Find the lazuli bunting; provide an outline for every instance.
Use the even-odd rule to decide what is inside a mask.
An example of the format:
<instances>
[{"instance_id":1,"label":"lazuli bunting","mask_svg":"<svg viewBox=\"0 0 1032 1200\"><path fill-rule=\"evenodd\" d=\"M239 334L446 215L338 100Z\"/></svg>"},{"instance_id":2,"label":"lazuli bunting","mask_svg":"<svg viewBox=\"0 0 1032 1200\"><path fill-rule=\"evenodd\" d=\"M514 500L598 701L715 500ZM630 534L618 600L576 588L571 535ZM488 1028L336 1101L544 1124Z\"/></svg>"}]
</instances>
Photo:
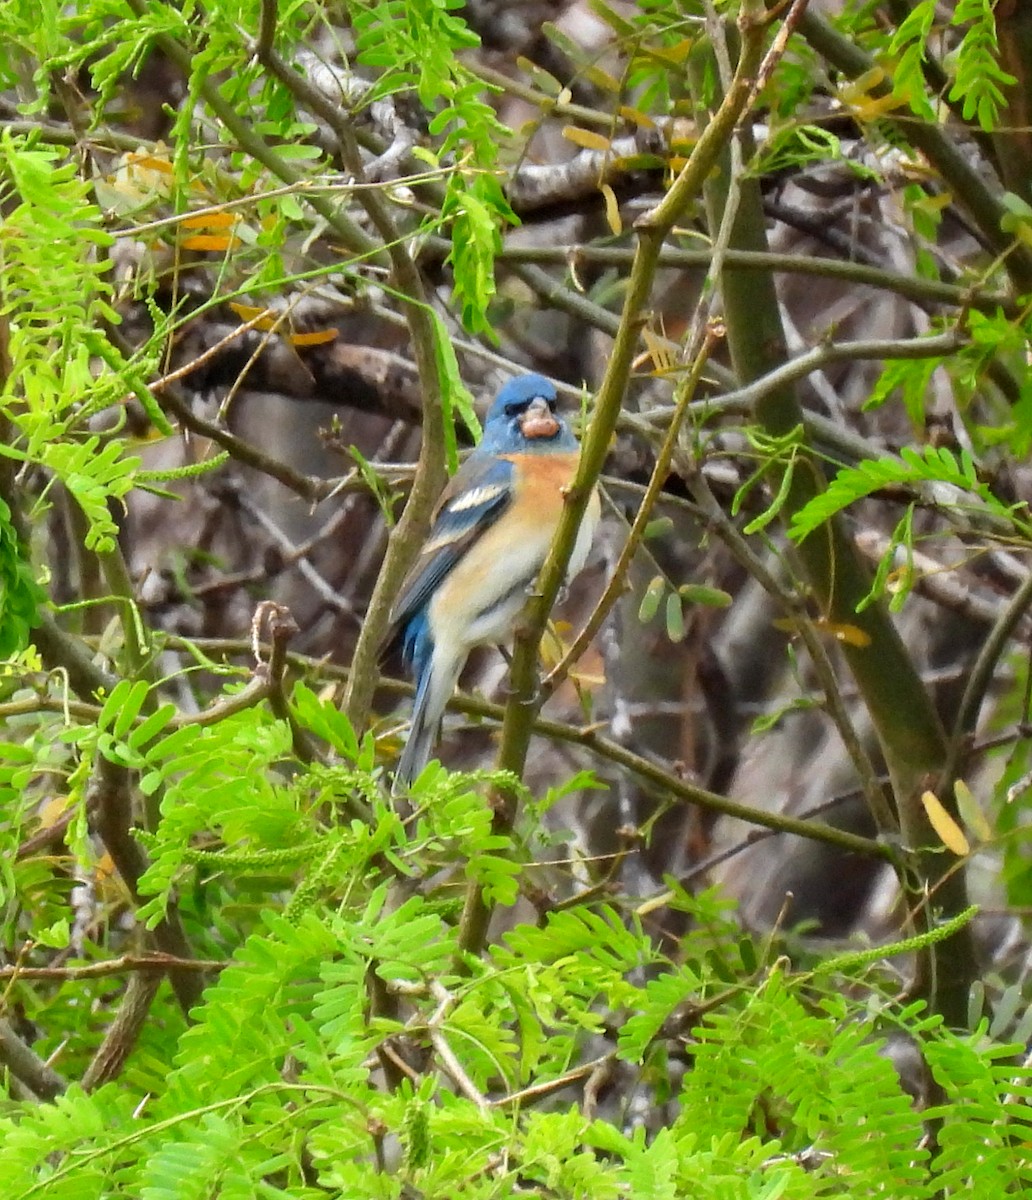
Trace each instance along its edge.
<instances>
[{"instance_id":1,"label":"lazuli bunting","mask_svg":"<svg viewBox=\"0 0 1032 1200\"><path fill-rule=\"evenodd\" d=\"M471 650L480 645L506 643L547 556L563 510L565 491L576 473L580 445L558 412L555 387L541 375L529 374L505 383L487 414L481 441L446 487L434 511L427 543L402 587L392 613L389 648L400 643L405 662L415 675L416 689L411 730L395 774L395 788L410 784L421 772L438 737L441 719ZM569 562L568 579L578 572L585 562L600 512L598 494L593 492Z\"/></svg>"}]
</instances>

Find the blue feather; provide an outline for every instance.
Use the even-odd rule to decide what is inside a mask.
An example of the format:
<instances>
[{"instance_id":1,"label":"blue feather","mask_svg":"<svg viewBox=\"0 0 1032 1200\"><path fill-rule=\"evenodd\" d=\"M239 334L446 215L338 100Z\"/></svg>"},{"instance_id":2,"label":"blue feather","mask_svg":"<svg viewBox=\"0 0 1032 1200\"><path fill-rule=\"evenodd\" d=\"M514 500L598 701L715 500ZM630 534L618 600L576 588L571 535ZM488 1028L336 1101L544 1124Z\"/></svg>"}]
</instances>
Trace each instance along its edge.
<instances>
[{"instance_id":1,"label":"blue feather","mask_svg":"<svg viewBox=\"0 0 1032 1200\"><path fill-rule=\"evenodd\" d=\"M517 466L504 456L570 454L578 451L578 442L558 412L555 387L544 376L529 374L506 382L487 413L482 440L445 489L433 515L426 545L404 584L392 612L391 646L400 643L404 659L416 678L416 690L410 734L395 773L394 791L412 783L426 764L439 734L440 723L470 649L482 640L506 637L509 621L514 621L527 588L542 563L530 561L538 551L513 554L508 575L504 553L482 599L478 594L481 565L460 585L473 591L461 591L445 612L431 614L431 606L445 581L485 533L501 520L512 505Z\"/></svg>"}]
</instances>

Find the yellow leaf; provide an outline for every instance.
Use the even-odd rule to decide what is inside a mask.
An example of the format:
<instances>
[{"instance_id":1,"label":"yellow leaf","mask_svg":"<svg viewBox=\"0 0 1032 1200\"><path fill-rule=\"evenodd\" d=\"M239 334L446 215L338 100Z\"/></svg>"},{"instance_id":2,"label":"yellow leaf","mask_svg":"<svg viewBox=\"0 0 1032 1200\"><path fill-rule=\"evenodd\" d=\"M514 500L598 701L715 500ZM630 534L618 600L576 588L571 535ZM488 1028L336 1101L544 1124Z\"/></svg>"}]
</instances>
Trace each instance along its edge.
<instances>
[{"instance_id":1,"label":"yellow leaf","mask_svg":"<svg viewBox=\"0 0 1032 1200\"><path fill-rule=\"evenodd\" d=\"M930 824L945 846L960 858L970 854L970 845L966 836L959 826L932 791L926 789L920 797Z\"/></svg>"},{"instance_id":2,"label":"yellow leaf","mask_svg":"<svg viewBox=\"0 0 1032 1200\"><path fill-rule=\"evenodd\" d=\"M642 330L642 338L647 348L648 356L651 361L654 375L661 376L672 371L675 365L669 342L657 336L647 325Z\"/></svg>"},{"instance_id":3,"label":"yellow leaf","mask_svg":"<svg viewBox=\"0 0 1032 1200\"><path fill-rule=\"evenodd\" d=\"M820 632L829 634L841 643L860 648L869 646L872 638L863 630L854 624L832 622L823 619L819 619L814 622L815 626Z\"/></svg>"},{"instance_id":4,"label":"yellow leaf","mask_svg":"<svg viewBox=\"0 0 1032 1200\"><path fill-rule=\"evenodd\" d=\"M144 168L168 175L174 175L174 167L170 161L149 155L141 155L130 153L126 160L127 164Z\"/></svg>"},{"instance_id":5,"label":"yellow leaf","mask_svg":"<svg viewBox=\"0 0 1032 1200\"><path fill-rule=\"evenodd\" d=\"M854 116L861 122L872 121L895 109L905 106L907 102L904 98L890 94L875 98L870 97L849 106Z\"/></svg>"},{"instance_id":6,"label":"yellow leaf","mask_svg":"<svg viewBox=\"0 0 1032 1200\"><path fill-rule=\"evenodd\" d=\"M335 329L327 329L325 330L291 334L288 340L292 346L310 346L326 344L335 340L339 335L339 331Z\"/></svg>"},{"instance_id":7,"label":"yellow leaf","mask_svg":"<svg viewBox=\"0 0 1032 1200\"><path fill-rule=\"evenodd\" d=\"M278 323L275 312L269 309L231 302L229 306L235 314L239 316L242 322L246 323L256 321L255 328L261 331L269 331L275 329Z\"/></svg>"},{"instance_id":8,"label":"yellow leaf","mask_svg":"<svg viewBox=\"0 0 1032 1200\"><path fill-rule=\"evenodd\" d=\"M235 247L240 244L240 240L233 236L221 234L194 234L181 239L180 245L182 249L204 251L224 251Z\"/></svg>"},{"instance_id":9,"label":"yellow leaf","mask_svg":"<svg viewBox=\"0 0 1032 1200\"><path fill-rule=\"evenodd\" d=\"M94 870L95 880L98 882L103 882L115 875L116 868L110 853L104 852L96 864Z\"/></svg>"},{"instance_id":10,"label":"yellow leaf","mask_svg":"<svg viewBox=\"0 0 1032 1200\"><path fill-rule=\"evenodd\" d=\"M181 223L183 228L226 229L236 224L239 219L236 214L217 211L184 218Z\"/></svg>"},{"instance_id":11,"label":"yellow leaf","mask_svg":"<svg viewBox=\"0 0 1032 1200\"><path fill-rule=\"evenodd\" d=\"M976 836L980 842L989 842L992 838L992 830L977 799L963 780L958 779L954 783L954 795L957 802L959 812L965 824Z\"/></svg>"},{"instance_id":12,"label":"yellow leaf","mask_svg":"<svg viewBox=\"0 0 1032 1200\"><path fill-rule=\"evenodd\" d=\"M664 65L680 66L688 56L694 43L691 39L685 39L671 47L649 46L643 46L639 48L638 54L646 58L657 60Z\"/></svg>"},{"instance_id":13,"label":"yellow leaf","mask_svg":"<svg viewBox=\"0 0 1032 1200\"><path fill-rule=\"evenodd\" d=\"M868 634L856 625L833 622L818 617L813 623L815 629L824 634L834 637L837 641L860 648L868 646L871 640ZM794 635L798 632L799 621L792 617L774 618L771 622L774 628Z\"/></svg>"},{"instance_id":14,"label":"yellow leaf","mask_svg":"<svg viewBox=\"0 0 1032 1200\"><path fill-rule=\"evenodd\" d=\"M571 126L565 126L562 131L562 136L575 144L585 148L605 152L609 151L611 147L610 139L598 133Z\"/></svg>"},{"instance_id":15,"label":"yellow leaf","mask_svg":"<svg viewBox=\"0 0 1032 1200\"><path fill-rule=\"evenodd\" d=\"M884 69L879 66L875 66L838 88L839 100L848 105L865 96L875 87L884 82L886 77Z\"/></svg>"},{"instance_id":16,"label":"yellow leaf","mask_svg":"<svg viewBox=\"0 0 1032 1200\"><path fill-rule=\"evenodd\" d=\"M625 120L640 127L651 129L656 127L655 122L647 113L629 106L621 105L618 110L620 116Z\"/></svg>"},{"instance_id":17,"label":"yellow leaf","mask_svg":"<svg viewBox=\"0 0 1032 1200\"><path fill-rule=\"evenodd\" d=\"M620 81L600 67L588 65L584 69L584 73L591 83L603 90L618 94L622 87Z\"/></svg>"},{"instance_id":18,"label":"yellow leaf","mask_svg":"<svg viewBox=\"0 0 1032 1200\"><path fill-rule=\"evenodd\" d=\"M564 656L566 647L554 623L550 621L541 640L539 651L540 660L546 670L552 670L557 666Z\"/></svg>"},{"instance_id":19,"label":"yellow leaf","mask_svg":"<svg viewBox=\"0 0 1032 1200\"><path fill-rule=\"evenodd\" d=\"M885 113L906 105L906 98L898 94L890 93L876 97L869 94L885 82L885 71L879 67L874 67L854 80L838 89L838 98L844 107L851 111L859 121L873 121Z\"/></svg>"},{"instance_id":20,"label":"yellow leaf","mask_svg":"<svg viewBox=\"0 0 1032 1200\"><path fill-rule=\"evenodd\" d=\"M66 813L71 802L67 795L56 795L48 798L40 807L37 813L42 829L49 829L55 826Z\"/></svg>"},{"instance_id":21,"label":"yellow leaf","mask_svg":"<svg viewBox=\"0 0 1032 1200\"><path fill-rule=\"evenodd\" d=\"M604 198L606 219L612 233L618 236L622 231L622 221L619 209L619 205L613 188L608 184L603 183L600 189Z\"/></svg>"}]
</instances>

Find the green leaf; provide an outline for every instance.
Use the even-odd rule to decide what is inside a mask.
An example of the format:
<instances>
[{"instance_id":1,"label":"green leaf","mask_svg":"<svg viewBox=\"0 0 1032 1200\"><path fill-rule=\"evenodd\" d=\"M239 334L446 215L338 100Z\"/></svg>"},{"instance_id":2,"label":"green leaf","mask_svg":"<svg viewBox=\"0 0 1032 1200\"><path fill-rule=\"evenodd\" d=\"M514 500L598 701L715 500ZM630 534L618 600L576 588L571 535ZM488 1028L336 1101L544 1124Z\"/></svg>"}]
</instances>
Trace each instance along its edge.
<instances>
[{"instance_id":1,"label":"green leaf","mask_svg":"<svg viewBox=\"0 0 1032 1200\"><path fill-rule=\"evenodd\" d=\"M989 512L1008 520L1014 520L1014 510L1000 503L979 479L972 459L967 451L962 451L959 461L947 448L927 446L921 449L906 447L901 450L899 458L888 456L861 462L856 467L843 469L835 477L824 492L814 498L794 514L790 524L789 535L795 541L802 541L842 509L882 488L903 485L915 486L926 483L947 483L970 493L981 501Z\"/></svg>"},{"instance_id":2,"label":"green leaf","mask_svg":"<svg viewBox=\"0 0 1032 1200\"><path fill-rule=\"evenodd\" d=\"M651 621L658 611L660 603L666 589L666 583L662 576L657 575L649 583L643 595L638 612L638 620L643 624Z\"/></svg>"},{"instance_id":3,"label":"green leaf","mask_svg":"<svg viewBox=\"0 0 1032 1200\"><path fill-rule=\"evenodd\" d=\"M666 617L666 632L669 639L675 643L683 640L686 633L682 600L679 594L671 591L667 596L665 613Z\"/></svg>"},{"instance_id":4,"label":"green leaf","mask_svg":"<svg viewBox=\"0 0 1032 1200\"><path fill-rule=\"evenodd\" d=\"M357 761L359 752L358 738L347 716L339 707L328 700L322 700L301 681L295 684L292 696L292 702L303 725L324 740L346 759L351 762Z\"/></svg>"},{"instance_id":5,"label":"green leaf","mask_svg":"<svg viewBox=\"0 0 1032 1200\"><path fill-rule=\"evenodd\" d=\"M729 593L721 589L699 584L687 584L678 588L678 592L686 603L699 605L704 607L725 608L732 604L733 598Z\"/></svg>"},{"instance_id":6,"label":"green leaf","mask_svg":"<svg viewBox=\"0 0 1032 1200\"><path fill-rule=\"evenodd\" d=\"M175 716L177 711L176 706L169 702L160 706L152 713L143 719L138 726L129 732L128 745L134 750L139 750L146 746L151 740L164 730Z\"/></svg>"}]
</instances>

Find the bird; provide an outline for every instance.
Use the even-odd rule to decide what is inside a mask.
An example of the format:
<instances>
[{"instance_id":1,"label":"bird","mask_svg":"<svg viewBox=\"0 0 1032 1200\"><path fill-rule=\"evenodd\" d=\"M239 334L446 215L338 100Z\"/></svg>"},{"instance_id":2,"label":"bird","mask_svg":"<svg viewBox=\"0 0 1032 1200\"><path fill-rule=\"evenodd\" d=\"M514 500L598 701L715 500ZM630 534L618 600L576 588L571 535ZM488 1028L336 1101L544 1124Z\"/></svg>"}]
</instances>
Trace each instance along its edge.
<instances>
[{"instance_id":1,"label":"bird","mask_svg":"<svg viewBox=\"0 0 1032 1200\"><path fill-rule=\"evenodd\" d=\"M392 608L385 655L398 647L416 685L410 732L394 774L394 793L412 784L426 765L439 735L442 717L470 653L476 646L507 643L548 554L579 459L580 445L560 413L555 385L539 374L525 374L505 382L487 413L480 442L446 486L433 511L427 539ZM566 580L582 570L601 511L597 491L593 491L571 555Z\"/></svg>"}]
</instances>

